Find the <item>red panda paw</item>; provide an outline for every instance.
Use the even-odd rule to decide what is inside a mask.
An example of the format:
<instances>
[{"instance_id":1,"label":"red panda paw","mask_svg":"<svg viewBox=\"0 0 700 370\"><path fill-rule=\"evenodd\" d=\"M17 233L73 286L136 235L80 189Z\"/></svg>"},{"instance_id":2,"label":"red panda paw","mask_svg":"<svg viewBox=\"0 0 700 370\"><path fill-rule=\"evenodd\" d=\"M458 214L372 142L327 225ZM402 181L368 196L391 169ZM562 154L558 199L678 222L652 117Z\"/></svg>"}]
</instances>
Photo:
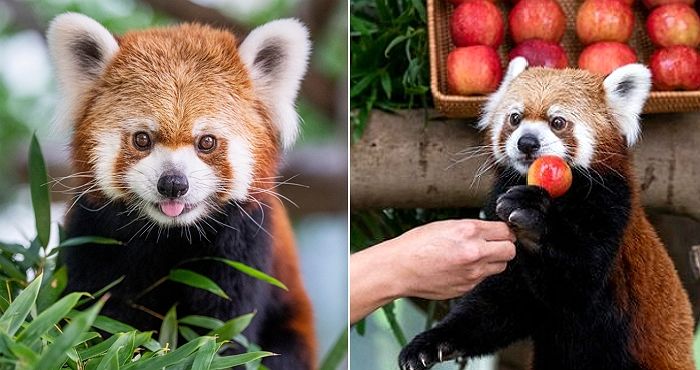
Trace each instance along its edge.
<instances>
[{"instance_id":1,"label":"red panda paw","mask_svg":"<svg viewBox=\"0 0 700 370\"><path fill-rule=\"evenodd\" d=\"M546 217L551 203L551 199L547 192L542 187L534 186L521 185L519 186L514 186L498 197L496 207L496 213L500 219L508 223L515 233L519 243L524 247L530 250L535 251L540 248L540 241L542 236L546 230Z\"/></svg>"},{"instance_id":2,"label":"red panda paw","mask_svg":"<svg viewBox=\"0 0 700 370\"><path fill-rule=\"evenodd\" d=\"M422 333L415 337L407 346L403 348L399 356L399 368L402 370L425 370L430 368L437 363L453 359L457 357L457 353L454 346L450 342L449 338L445 338L436 328Z\"/></svg>"}]
</instances>

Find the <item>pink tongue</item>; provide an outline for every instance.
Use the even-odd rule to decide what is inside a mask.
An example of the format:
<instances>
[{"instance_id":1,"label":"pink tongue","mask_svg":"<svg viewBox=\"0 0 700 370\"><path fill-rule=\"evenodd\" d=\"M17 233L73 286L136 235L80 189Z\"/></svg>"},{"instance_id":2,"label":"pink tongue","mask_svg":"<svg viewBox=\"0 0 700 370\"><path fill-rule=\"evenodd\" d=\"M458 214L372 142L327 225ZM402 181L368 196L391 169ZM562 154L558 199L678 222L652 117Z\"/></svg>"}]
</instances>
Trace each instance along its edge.
<instances>
[{"instance_id":1,"label":"pink tongue","mask_svg":"<svg viewBox=\"0 0 700 370\"><path fill-rule=\"evenodd\" d=\"M175 201L164 201L160 203L160 208L162 212L166 215L170 217L175 217L181 214L185 207L184 203L179 202Z\"/></svg>"}]
</instances>

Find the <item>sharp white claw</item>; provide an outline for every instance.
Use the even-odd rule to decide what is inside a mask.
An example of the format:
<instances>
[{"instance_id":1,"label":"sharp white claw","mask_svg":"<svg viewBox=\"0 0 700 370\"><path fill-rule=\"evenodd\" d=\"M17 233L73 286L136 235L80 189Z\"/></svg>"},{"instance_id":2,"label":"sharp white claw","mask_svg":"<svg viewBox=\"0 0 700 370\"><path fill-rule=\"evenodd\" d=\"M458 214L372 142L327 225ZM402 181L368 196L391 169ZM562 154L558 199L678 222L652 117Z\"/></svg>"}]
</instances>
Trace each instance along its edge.
<instances>
[{"instance_id":1,"label":"sharp white claw","mask_svg":"<svg viewBox=\"0 0 700 370\"><path fill-rule=\"evenodd\" d=\"M421 354L420 359L424 367L425 367L429 366L427 364L427 362L424 356L422 355Z\"/></svg>"},{"instance_id":2,"label":"sharp white claw","mask_svg":"<svg viewBox=\"0 0 700 370\"><path fill-rule=\"evenodd\" d=\"M439 362L443 362L443 352L442 348L438 348L438 358Z\"/></svg>"}]
</instances>

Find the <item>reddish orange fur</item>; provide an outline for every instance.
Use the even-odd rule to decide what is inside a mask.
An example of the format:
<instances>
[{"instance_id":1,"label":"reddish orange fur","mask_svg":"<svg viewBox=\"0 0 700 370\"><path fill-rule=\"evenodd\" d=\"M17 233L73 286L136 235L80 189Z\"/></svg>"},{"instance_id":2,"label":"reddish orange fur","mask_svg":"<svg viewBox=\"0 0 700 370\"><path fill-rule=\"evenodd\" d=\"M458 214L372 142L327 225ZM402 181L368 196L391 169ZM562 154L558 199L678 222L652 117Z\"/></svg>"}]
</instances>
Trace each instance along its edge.
<instances>
[{"instance_id":1,"label":"reddish orange fur","mask_svg":"<svg viewBox=\"0 0 700 370\"><path fill-rule=\"evenodd\" d=\"M577 69L554 70L541 68L530 68L519 75L510 85L501 105L501 109L511 101L522 101L525 106L524 118L547 120L546 111L554 103L579 118L574 124L586 124L595 132L596 149L590 166L593 170L603 172L616 171L629 181L632 195L631 215L612 272L612 280L622 308L632 319L632 352L645 369L663 370L670 369L694 370L692 355L693 321L689 299L681 283L673 263L658 236L646 217L640 199L640 190L631 166L632 161L625 140L617 126L606 100L602 77ZM503 145L514 129L506 121L498 138L499 144ZM575 150L577 144L569 128L558 136Z\"/></svg>"},{"instance_id":2,"label":"reddish orange fur","mask_svg":"<svg viewBox=\"0 0 700 370\"><path fill-rule=\"evenodd\" d=\"M270 189L278 167L279 144L267 107L256 97L249 75L237 53L238 42L232 33L194 24L187 24L168 28L130 32L118 38L120 49L90 92L75 124L72 152L73 161L77 171L86 171L94 175L96 137L102 132L117 131L123 127L124 121L134 117L147 117L156 121L158 128L154 141L171 148L195 145L196 139L192 137L193 122L202 117L217 117L224 129L247 138L250 142L255 164L253 187L260 189ZM274 198L252 189L251 196L272 203L270 232L273 236L273 274L287 285L291 291L281 294L281 299L288 301L295 311L290 325L292 330L299 332L311 350L307 357L315 363L315 343L312 307L303 287L291 226L283 205ZM229 180L237 175L226 157L227 141L218 137L218 149L210 154L199 154L201 159L215 170L218 177ZM148 153L134 149L131 134L124 131L119 155L113 171L117 175L122 174ZM219 191L220 201L227 201L226 191ZM118 182L115 187L125 187Z\"/></svg>"},{"instance_id":3,"label":"reddish orange fur","mask_svg":"<svg viewBox=\"0 0 700 370\"><path fill-rule=\"evenodd\" d=\"M255 95L249 75L237 53L237 40L231 33L195 24L185 24L179 26L130 32L119 38L119 51L109 64L93 90L88 95L85 106L76 122L72 148L74 161L78 171L93 171L96 141L96 134L102 131L117 130L129 119L142 117L154 119L158 125L158 136L154 138L159 144L172 148L195 145L192 130L194 121L203 117L218 118L227 131L250 139L255 163L254 179L270 178L276 171L279 144L267 109ZM225 156L226 151L218 150L210 155L200 154L204 162L215 168L218 176L229 179L235 175ZM119 175L144 155L133 148L127 136L116 165L115 174ZM257 182L255 187L270 188L265 183ZM219 139L219 146L227 144ZM223 201L225 191L220 193Z\"/></svg>"},{"instance_id":4,"label":"reddish orange fur","mask_svg":"<svg viewBox=\"0 0 700 370\"><path fill-rule=\"evenodd\" d=\"M274 237L273 244L273 273L288 287L289 291L280 293L282 300L291 303L287 306L295 312L288 313L293 317L289 323L290 328L295 332L299 333L305 342L307 348L312 352L303 357L312 359L312 363L316 363L315 356L317 345L314 332L313 315L311 303L305 291L301 277L294 237L289 219L282 203L274 199L270 199L272 209L270 213L272 218L271 233Z\"/></svg>"}]
</instances>

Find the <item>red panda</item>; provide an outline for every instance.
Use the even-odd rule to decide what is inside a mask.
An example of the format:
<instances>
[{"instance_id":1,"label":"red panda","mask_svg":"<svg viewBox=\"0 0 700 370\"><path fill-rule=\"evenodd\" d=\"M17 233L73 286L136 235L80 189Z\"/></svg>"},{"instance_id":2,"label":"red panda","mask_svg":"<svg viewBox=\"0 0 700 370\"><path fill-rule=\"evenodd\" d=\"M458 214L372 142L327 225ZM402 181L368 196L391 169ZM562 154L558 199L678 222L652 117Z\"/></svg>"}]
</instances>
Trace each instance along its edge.
<instances>
[{"instance_id":1,"label":"red panda","mask_svg":"<svg viewBox=\"0 0 700 370\"><path fill-rule=\"evenodd\" d=\"M418 335L400 352L399 363L402 369L425 369L440 361L458 356L478 356L494 352L517 340L530 337L534 344L533 370L610 369L693 370L692 348L693 322L689 300L670 258L646 217L640 199L640 189L634 177L629 149L640 135L639 115L650 90L650 72L642 65L634 64L621 67L604 78L582 70L529 68L524 58L516 58L510 64L502 85L488 100L479 124L486 131L487 140L498 168L492 196L485 209L486 218L507 221L516 234L518 253L504 273L490 277L458 301L446 318L433 328ZM541 155L555 155L567 160L574 173L573 185L564 196L553 199L540 187L525 185L525 175L531 162Z\"/></svg>"},{"instance_id":2,"label":"red panda","mask_svg":"<svg viewBox=\"0 0 700 370\"><path fill-rule=\"evenodd\" d=\"M241 42L230 32L196 24L189 24L130 32L116 37L97 22L81 14L66 13L55 18L48 29L48 42L63 98L61 120L72 129L71 162L83 184L66 217L66 232L69 237L97 235L120 240L124 246L88 245L63 251L61 257L69 276L67 291L96 292L124 275L124 280L109 290L112 294L102 313L144 330L158 330L161 316L176 303L179 316L204 315L226 320L256 310L256 317L245 333L248 340L280 355L262 362L271 369L312 369L315 365L315 342L311 305L302 284L291 226L282 204L275 198L273 190L281 151L293 144L299 126L294 104L310 51L308 32L302 24L292 19L274 21L255 29ZM230 299L179 284L166 283L149 290L149 286L175 268L187 268L206 275L220 285ZM223 264L202 257L220 257L245 263L279 278L289 288L287 292L240 273Z\"/></svg>"}]
</instances>

